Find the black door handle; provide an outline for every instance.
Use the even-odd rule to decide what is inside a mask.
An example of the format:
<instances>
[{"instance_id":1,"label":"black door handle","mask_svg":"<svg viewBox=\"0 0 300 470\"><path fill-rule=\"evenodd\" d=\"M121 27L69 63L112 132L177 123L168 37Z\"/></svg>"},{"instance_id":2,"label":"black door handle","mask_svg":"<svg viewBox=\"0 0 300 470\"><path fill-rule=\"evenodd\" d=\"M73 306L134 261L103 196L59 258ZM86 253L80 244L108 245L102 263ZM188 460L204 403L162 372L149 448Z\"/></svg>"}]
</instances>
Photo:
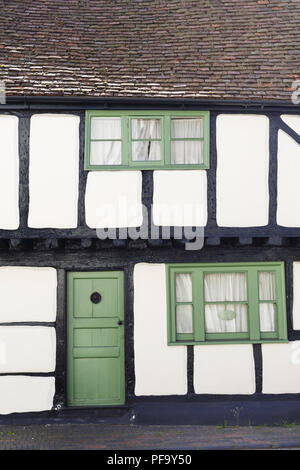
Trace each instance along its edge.
<instances>
[{"instance_id":1,"label":"black door handle","mask_svg":"<svg viewBox=\"0 0 300 470\"><path fill-rule=\"evenodd\" d=\"M118 323L118 325L123 325L123 321L121 320L119 320Z\"/></svg>"}]
</instances>

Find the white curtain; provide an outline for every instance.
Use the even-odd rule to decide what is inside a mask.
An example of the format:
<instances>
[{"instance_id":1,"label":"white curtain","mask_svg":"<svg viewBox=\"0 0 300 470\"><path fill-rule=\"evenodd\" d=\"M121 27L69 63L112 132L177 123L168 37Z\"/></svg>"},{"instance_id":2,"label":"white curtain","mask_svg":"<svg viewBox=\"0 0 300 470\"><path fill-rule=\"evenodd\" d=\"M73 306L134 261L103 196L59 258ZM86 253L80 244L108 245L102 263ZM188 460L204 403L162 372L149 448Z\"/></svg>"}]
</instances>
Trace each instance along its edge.
<instances>
[{"instance_id":1,"label":"white curtain","mask_svg":"<svg viewBox=\"0 0 300 470\"><path fill-rule=\"evenodd\" d=\"M193 333L193 308L192 304L177 304L176 309L176 329L177 333ZM192 275L190 274L181 273L176 275L176 302L192 302Z\"/></svg>"},{"instance_id":2,"label":"white curtain","mask_svg":"<svg viewBox=\"0 0 300 470\"><path fill-rule=\"evenodd\" d=\"M132 119L131 123L132 127L132 139L161 139L161 132L160 128L161 122L159 119Z\"/></svg>"},{"instance_id":3,"label":"white curtain","mask_svg":"<svg viewBox=\"0 0 300 470\"><path fill-rule=\"evenodd\" d=\"M161 137L161 131L160 127L161 123L159 119L134 119L131 121L132 129L132 139L149 139L147 142L143 141L132 142L132 157L133 161L147 161L160 160L161 156L160 149L161 145L160 141L151 141L150 139L160 139Z\"/></svg>"},{"instance_id":4,"label":"white curtain","mask_svg":"<svg viewBox=\"0 0 300 470\"><path fill-rule=\"evenodd\" d=\"M177 118L171 118L171 132L172 138L199 138L203 137L202 122L202 118L183 118L185 119Z\"/></svg>"},{"instance_id":5,"label":"white curtain","mask_svg":"<svg viewBox=\"0 0 300 470\"><path fill-rule=\"evenodd\" d=\"M191 274L179 273L181 274L176 274L176 301L179 302L192 302L192 276Z\"/></svg>"},{"instance_id":6,"label":"white curtain","mask_svg":"<svg viewBox=\"0 0 300 470\"><path fill-rule=\"evenodd\" d=\"M184 140L180 141L171 141L171 164L198 164L203 163L203 141L189 141ZM203 123L201 118L189 118L185 119L175 118L171 120L171 134L172 138L180 139L193 138L201 138L203 135Z\"/></svg>"},{"instance_id":7,"label":"white curtain","mask_svg":"<svg viewBox=\"0 0 300 470\"><path fill-rule=\"evenodd\" d=\"M204 275L204 301L210 303L205 303L205 325L207 333L248 332L247 311L247 282L245 273L208 273ZM176 323L177 333L193 333L193 327L192 284L192 275L187 273L176 274L176 302L178 302L176 309ZM273 302L276 300L275 278L275 274L271 272L259 272L258 276L259 284L259 301L264 301L259 303L260 325L260 331L265 332L270 332L275 331L275 306ZM180 304L180 302L190 302L190 304ZM223 303L213 303L215 302L225 302Z\"/></svg>"},{"instance_id":8,"label":"white curtain","mask_svg":"<svg viewBox=\"0 0 300 470\"><path fill-rule=\"evenodd\" d=\"M105 118L96 117L91 119L91 133L90 162L93 165L119 165L122 163L121 146L121 121L119 117ZM97 141L93 141L93 139L98 139Z\"/></svg>"},{"instance_id":9,"label":"white curtain","mask_svg":"<svg viewBox=\"0 0 300 470\"><path fill-rule=\"evenodd\" d=\"M182 305L178 304L176 308L176 329L177 333L192 333L193 331L193 309L192 305L186 304L187 305Z\"/></svg>"},{"instance_id":10,"label":"white curtain","mask_svg":"<svg viewBox=\"0 0 300 470\"><path fill-rule=\"evenodd\" d=\"M158 141L134 141L136 142L132 142L132 160L135 161L156 161L161 159L160 146L160 142Z\"/></svg>"},{"instance_id":11,"label":"white curtain","mask_svg":"<svg viewBox=\"0 0 300 470\"><path fill-rule=\"evenodd\" d=\"M275 286L275 274L272 272L259 272L259 301L276 301ZM260 325L260 331L265 332L270 332L275 331L275 307L274 303L270 302L259 303Z\"/></svg>"},{"instance_id":12,"label":"white curtain","mask_svg":"<svg viewBox=\"0 0 300 470\"><path fill-rule=\"evenodd\" d=\"M121 150L121 142L117 141L92 141L90 149L90 163L93 165L119 165L122 163Z\"/></svg>"},{"instance_id":13,"label":"white curtain","mask_svg":"<svg viewBox=\"0 0 300 470\"><path fill-rule=\"evenodd\" d=\"M119 117L105 118L95 117L91 119L91 139L98 139L100 140L105 139L109 140L110 139L114 140L115 139L121 139L121 121Z\"/></svg>"},{"instance_id":14,"label":"white curtain","mask_svg":"<svg viewBox=\"0 0 300 470\"><path fill-rule=\"evenodd\" d=\"M243 303L247 300L247 290L246 277L245 273L212 273L204 275L204 288L205 302L213 302L220 301L225 303L219 304L205 304L205 317L206 333L244 332L248 332L247 317L247 304ZM241 302L232 304L230 301Z\"/></svg>"},{"instance_id":15,"label":"white curtain","mask_svg":"<svg viewBox=\"0 0 300 470\"><path fill-rule=\"evenodd\" d=\"M273 301L276 299L275 294L275 274L272 272L259 272L259 300L264 301Z\"/></svg>"}]
</instances>

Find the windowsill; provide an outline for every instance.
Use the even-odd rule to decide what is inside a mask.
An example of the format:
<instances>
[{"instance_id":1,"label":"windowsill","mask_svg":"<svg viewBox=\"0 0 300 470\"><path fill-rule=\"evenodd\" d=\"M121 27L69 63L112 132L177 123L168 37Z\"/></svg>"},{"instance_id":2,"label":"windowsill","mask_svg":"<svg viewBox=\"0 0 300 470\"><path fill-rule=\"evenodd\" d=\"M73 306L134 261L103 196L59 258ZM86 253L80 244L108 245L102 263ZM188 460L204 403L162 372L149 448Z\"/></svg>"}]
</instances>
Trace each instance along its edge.
<instances>
[{"instance_id":1,"label":"windowsill","mask_svg":"<svg viewBox=\"0 0 300 470\"><path fill-rule=\"evenodd\" d=\"M149 164L150 165L145 164L145 165L128 166L122 165L113 165L97 166L85 165L84 171L122 171L126 170L129 171L134 170L132 171L143 170L207 170L210 168L206 165L189 165L185 164L181 165L163 166L156 165L156 166Z\"/></svg>"},{"instance_id":2,"label":"windowsill","mask_svg":"<svg viewBox=\"0 0 300 470\"><path fill-rule=\"evenodd\" d=\"M190 341L172 342L168 342L168 346L186 346L193 345L191 346L204 345L224 345L228 344L232 345L233 344L237 345L242 344L270 344L283 343L287 343L290 341L287 339L267 339L264 339L260 340L222 340L208 341L198 342Z\"/></svg>"}]
</instances>

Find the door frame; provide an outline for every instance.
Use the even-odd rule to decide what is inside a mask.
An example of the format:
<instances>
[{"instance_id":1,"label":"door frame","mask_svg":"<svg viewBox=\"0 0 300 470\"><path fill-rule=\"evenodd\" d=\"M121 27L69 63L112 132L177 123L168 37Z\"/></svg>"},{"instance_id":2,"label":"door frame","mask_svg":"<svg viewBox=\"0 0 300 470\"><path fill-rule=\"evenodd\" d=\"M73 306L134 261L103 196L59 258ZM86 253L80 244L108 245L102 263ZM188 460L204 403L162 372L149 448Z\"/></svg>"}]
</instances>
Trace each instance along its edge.
<instances>
[{"instance_id":1,"label":"door frame","mask_svg":"<svg viewBox=\"0 0 300 470\"><path fill-rule=\"evenodd\" d=\"M66 343L66 406L72 408L99 408L124 406L126 402L125 351L125 274L124 270L120 269L78 270L66 271L66 334L65 332ZM70 391L72 388L71 381L72 377L69 371L70 349L69 350L70 336L72 329L70 326L70 304L69 300L73 287L70 280L73 279L75 274L76 278L92 277L102 274L112 275L115 274L119 279L121 287L119 292L120 302L120 308L122 315L123 326L119 327L120 336L119 334L120 341L119 345L120 349L120 402L116 403L114 402L103 404L74 404L70 403Z\"/></svg>"}]
</instances>

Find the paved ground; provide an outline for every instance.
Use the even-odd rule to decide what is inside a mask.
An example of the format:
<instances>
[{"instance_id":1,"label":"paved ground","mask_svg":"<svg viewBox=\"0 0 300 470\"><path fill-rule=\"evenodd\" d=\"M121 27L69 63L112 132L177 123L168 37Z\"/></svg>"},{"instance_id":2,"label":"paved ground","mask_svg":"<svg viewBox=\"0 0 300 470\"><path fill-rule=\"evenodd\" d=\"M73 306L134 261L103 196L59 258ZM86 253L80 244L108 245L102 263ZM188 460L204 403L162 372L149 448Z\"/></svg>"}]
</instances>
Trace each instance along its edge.
<instances>
[{"instance_id":1,"label":"paved ground","mask_svg":"<svg viewBox=\"0 0 300 470\"><path fill-rule=\"evenodd\" d=\"M96 449L111 450L139 450L143 449L158 450L243 449L300 449L300 425L288 424L274 427L234 427L200 426L151 426L99 424L56 424L21 426L0 425L0 450L73 450L77 449L84 450Z\"/></svg>"}]
</instances>

